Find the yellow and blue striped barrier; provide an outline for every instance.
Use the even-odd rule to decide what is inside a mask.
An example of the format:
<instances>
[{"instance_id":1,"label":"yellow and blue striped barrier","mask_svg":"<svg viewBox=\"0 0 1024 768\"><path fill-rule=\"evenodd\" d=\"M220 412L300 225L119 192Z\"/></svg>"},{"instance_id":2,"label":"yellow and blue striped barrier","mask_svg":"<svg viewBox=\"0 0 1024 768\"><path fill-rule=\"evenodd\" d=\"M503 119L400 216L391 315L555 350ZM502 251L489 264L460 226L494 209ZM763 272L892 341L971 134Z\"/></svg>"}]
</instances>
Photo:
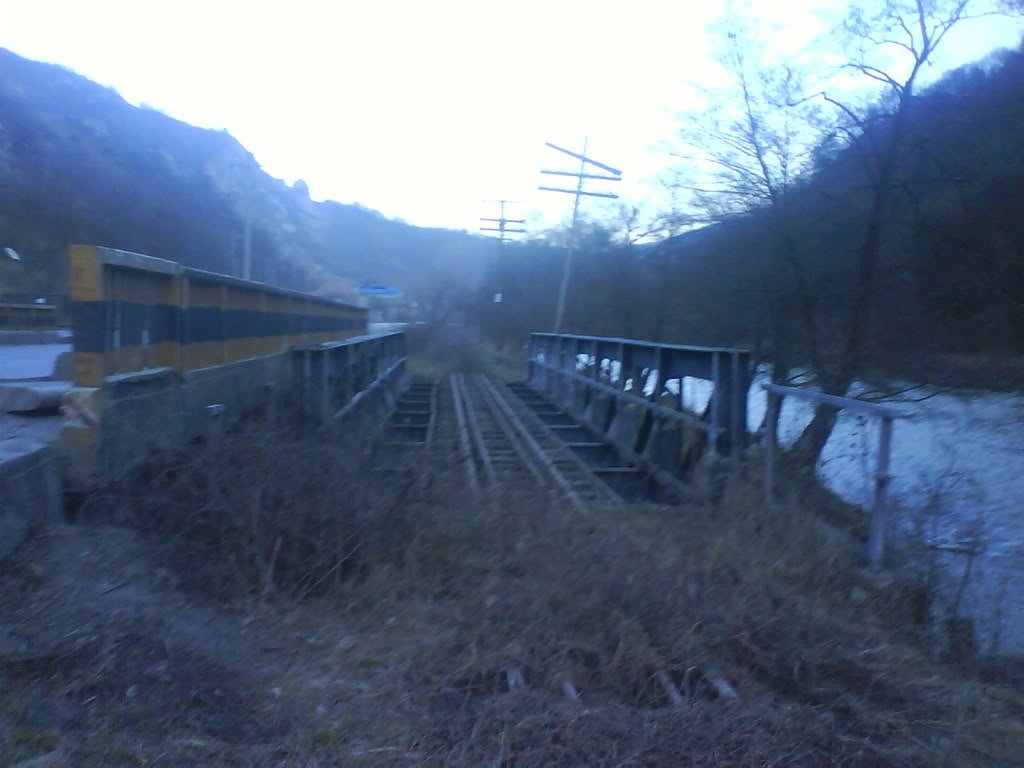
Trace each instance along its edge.
<instances>
[{"instance_id":1,"label":"yellow and blue striped barrier","mask_svg":"<svg viewBox=\"0 0 1024 768\"><path fill-rule=\"evenodd\" d=\"M293 345L339 340L366 333L367 309L185 266L175 262L103 247L78 245L70 248L70 281L75 387L100 387L107 376L163 367L172 368L180 373L281 352Z\"/></svg>"}]
</instances>

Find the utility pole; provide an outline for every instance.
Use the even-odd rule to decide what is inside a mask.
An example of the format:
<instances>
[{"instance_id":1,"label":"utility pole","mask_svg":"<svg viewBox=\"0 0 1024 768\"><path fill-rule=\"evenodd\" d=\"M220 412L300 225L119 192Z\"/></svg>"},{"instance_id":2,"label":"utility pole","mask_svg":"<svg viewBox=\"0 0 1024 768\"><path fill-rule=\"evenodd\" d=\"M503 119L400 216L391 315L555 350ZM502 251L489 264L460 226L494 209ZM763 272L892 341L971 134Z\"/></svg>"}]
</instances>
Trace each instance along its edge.
<instances>
[{"instance_id":1,"label":"utility pole","mask_svg":"<svg viewBox=\"0 0 1024 768\"><path fill-rule=\"evenodd\" d=\"M518 204L520 201L502 200L491 200L484 203L496 203L500 205L500 212L498 218L487 218L481 217L481 222L496 223L498 227L490 226L481 226L479 231L490 232L499 232L499 241L502 248L507 234L512 234L525 233L526 229L516 228L508 228L507 224L525 224L525 219L510 219L505 217L505 208L506 204Z\"/></svg>"},{"instance_id":2,"label":"utility pole","mask_svg":"<svg viewBox=\"0 0 1024 768\"><path fill-rule=\"evenodd\" d=\"M252 267L251 256L251 241L252 219L248 212L246 212L244 221L243 248L242 278L246 280L251 280L252 276L251 267Z\"/></svg>"},{"instance_id":3,"label":"utility pole","mask_svg":"<svg viewBox=\"0 0 1024 768\"><path fill-rule=\"evenodd\" d=\"M580 200L581 196L601 197L615 199L617 194L583 191L584 179L612 181L621 181L622 171L587 157L589 138L585 138L582 153L578 154L546 141L546 146L581 161L578 172L541 170L542 174L573 177L577 180L576 189L569 189L541 186L540 190L574 194L574 201L569 241L566 252L555 317L554 333L561 332L573 258L577 242L577 225ZM612 175L587 174L587 163L607 172Z\"/></svg>"},{"instance_id":4,"label":"utility pole","mask_svg":"<svg viewBox=\"0 0 1024 768\"><path fill-rule=\"evenodd\" d=\"M506 204L519 204L521 201L502 200L483 201L492 204L496 203L500 206L498 218L480 217L483 224L479 230L483 232L498 232L499 246L495 272L497 280L494 303L499 304L503 302L505 291L504 279L506 271L504 247L507 235L512 234L523 234L526 230L522 228L510 228L508 224L519 225L525 224L525 219L511 219L506 217ZM504 311L495 306L493 312L497 325L501 326L500 319ZM498 340L500 348L504 346L504 331L498 333ZM487 226L495 223L498 226Z\"/></svg>"},{"instance_id":5,"label":"utility pole","mask_svg":"<svg viewBox=\"0 0 1024 768\"><path fill-rule=\"evenodd\" d=\"M498 232L499 248L498 266L501 271L504 267L504 246L507 234L523 234L527 230L520 228L509 228L507 224L525 224L525 219L510 219L506 217L505 208L506 204L519 204L521 201L503 200L491 200L483 202L500 204L499 218L489 218L481 217L480 221L489 224L497 224L497 226L481 226L479 231L488 232Z\"/></svg>"}]
</instances>

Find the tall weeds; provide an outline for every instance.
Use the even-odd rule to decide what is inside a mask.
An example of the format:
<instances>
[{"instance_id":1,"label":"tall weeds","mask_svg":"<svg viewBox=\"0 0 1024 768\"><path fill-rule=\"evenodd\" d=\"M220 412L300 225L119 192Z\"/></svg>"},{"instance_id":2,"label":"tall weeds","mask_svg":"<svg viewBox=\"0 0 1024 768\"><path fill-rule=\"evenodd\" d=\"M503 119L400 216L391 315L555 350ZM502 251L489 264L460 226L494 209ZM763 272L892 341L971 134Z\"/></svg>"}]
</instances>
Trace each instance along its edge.
<instances>
[{"instance_id":1,"label":"tall weeds","mask_svg":"<svg viewBox=\"0 0 1024 768\"><path fill-rule=\"evenodd\" d=\"M371 449L361 444L327 445L286 434L242 433L120 494L122 506L170 541L203 589L215 584L218 597L309 599L371 627L399 626L407 641L378 650L394 698L380 717L397 719L420 764L445 766L932 765L953 754L957 765L1018 764L1024 755L1005 725L1013 710L934 662L917 643L910 593L895 585L877 589L859 576L859 564L820 532L812 509L787 503L765 512L757 489L737 480L720 499L676 508L638 507L577 511L557 498L511 490L478 502L463 492L458 464L444 457L376 473ZM361 653L374 654L372 631Z\"/></svg>"}]
</instances>

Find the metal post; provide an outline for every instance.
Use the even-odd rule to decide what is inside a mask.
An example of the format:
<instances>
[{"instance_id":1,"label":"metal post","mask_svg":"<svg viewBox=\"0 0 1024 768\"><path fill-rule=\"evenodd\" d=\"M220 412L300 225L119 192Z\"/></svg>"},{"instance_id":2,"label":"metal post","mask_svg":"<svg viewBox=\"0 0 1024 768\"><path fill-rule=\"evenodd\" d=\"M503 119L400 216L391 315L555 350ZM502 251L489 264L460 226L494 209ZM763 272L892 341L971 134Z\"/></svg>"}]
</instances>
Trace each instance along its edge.
<instances>
[{"instance_id":1,"label":"metal post","mask_svg":"<svg viewBox=\"0 0 1024 768\"><path fill-rule=\"evenodd\" d=\"M320 351L318 354L320 365L320 397L321 401L320 414L320 424L325 426L331 417L330 408L331 401L329 387L329 376L328 355L328 351Z\"/></svg>"},{"instance_id":2,"label":"metal post","mask_svg":"<svg viewBox=\"0 0 1024 768\"><path fill-rule=\"evenodd\" d=\"M272 427L276 427L277 423L276 394L276 382L264 383L264 395L266 402L266 412L265 416L266 420Z\"/></svg>"},{"instance_id":3,"label":"metal post","mask_svg":"<svg viewBox=\"0 0 1024 768\"><path fill-rule=\"evenodd\" d=\"M312 381L313 377L312 366L312 352L307 349L302 351L303 366L302 399L302 410L305 417L312 418L312 409L311 404L313 396L313 392Z\"/></svg>"},{"instance_id":4,"label":"metal post","mask_svg":"<svg viewBox=\"0 0 1024 768\"><path fill-rule=\"evenodd\" d=\"M767 416L768 426L764 446L764 474L763 478L764 490L764 504L770 507L774 499L775 461L775 454L777 439L777 417L782 401L782 396L772 392L767 392Z\"/></svg>"},{"instance_id":5,"label":"metal post","mask_svg":"<svg viewBox=\"0 0 1024 768\"><path fill-rule=\"evenodd\" d=\"M712 353L712 379L713 385L710 404L711 408L711 422L714 429L714 436L712 440L712 446L716 453L719 449L718 441L721 434L721 384L720 353L716 351Z\"/></svg>"},{"instance_id":6,"label":"metal post","mask_svg":"<svg viewBox=\"0 0 1024 768\"><path fill-rule=\"evenodd\" d=\"M870 525L868 548L868 561L871 568L876 569L881 567L884 550L884 540L887 521L888 505L887 493L890 480L889 467L890 463L893 419L884 415L881 419L872 515Z\"/></svg>"},{"instance_id":7,"label":"metal post","mask_svg":"<svg viewBox=\"0 0 1024 768\"><path fill-rule=\"evenodd\" d=\"M666 354L664 348L659 347L655 359L656 371L654 387L648 399L656 404L660 402L660 396L664 387L665 379L665 360Z\"/></svg>"},{"instance_id":8,"label":"metal post","mask_svg":"<svg viewBox=\"0 0 1024 768\"><path fill-rule=\"evenodd\" d=\"M741 424L740 412L747 409L740 409L740 398L745 396L746 391L740 384L741 375L740 371L739 356L734 350L731 354L730 379L730 440L729 451L731 456L737 457L743 445L746 428L746 423ZM736 462L732 462L735 468Z\"/></svg>"},{"instance_id":9,"label":"metal post","mask_svg":"<svg viewBox=\"0 0 1024 768\"><path fill-rule=\"evenodd\" d=\"M243 260L242 271L242 277L246 280L251 280L251 269L252 265L251 258L251 233L252 227L251 216L246 213L244 220Z\"/></svg>"}]
</instances>

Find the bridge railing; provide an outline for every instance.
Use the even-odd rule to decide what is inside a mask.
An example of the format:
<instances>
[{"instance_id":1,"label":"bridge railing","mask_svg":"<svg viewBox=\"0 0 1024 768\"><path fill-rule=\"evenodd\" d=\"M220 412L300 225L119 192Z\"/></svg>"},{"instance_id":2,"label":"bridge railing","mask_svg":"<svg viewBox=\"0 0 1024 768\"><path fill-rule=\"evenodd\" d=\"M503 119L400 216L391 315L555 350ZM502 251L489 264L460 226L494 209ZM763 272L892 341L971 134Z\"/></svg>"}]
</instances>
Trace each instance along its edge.
<instances>
[{"instance_id":1,"label":"bridge railing","mask_svg":"<svg viewBox=\"0 0 1024 768\"><path fill-rule=\"evenodd\" d=\"M356 411L372 421L385 415L393 408L404 385L405 365L407 352L405 333L393 333L355 337L347 340L294 347L291 352L293 390L302 406L304 421L319 428L329 430L345 424Z\"/></svg>"},{"instance_id":2,"label":"bridge railing","mask_svg":"<svg viewBox=\"0 0 1024 768\"><path fill-rule=\"evenodd\" d=\"M845 410L879 420L879 437L875 469L873 473L873 489L867 547L867 561L872 568L881 568L889 513L888 490L891 479L890 470L891 449L894 420L908 418L905 413L887 406L847 397L839 397L799 388L770 384L762 384L767 396L767 432L764 443L763 495L766 505L771 505L775 497L775 459L777 440L777 427L784 398L788 396L839 411Z\"/></svg>"},{"instance_id":3,"label":"bridge railing","mask_svg":"<svg viewBox=\"0 0 1024 768\"><path fill-rule=\"evenodd\" d=\"M622 452L675 475L686 460L687 447L683 435L687 430L700 432L722 456L742 449L747 440L747 395L751 381L750 354L745 350L659 344L627 339L544 333L531 334L528 350L529 377L531 385L549 395L600 435L616 444ZM687 377L707 380L712 388L704 413L690 412L683 404L683 379Z\"/></svg>"},{"instance_id":4,"label":"bridge railing","mask_svg":"<svg viewBox=\"0 0 1024 768\"><path fill-rule=\"evenodd\" d=\"M181 373L280 352L294 345L332 341L365 333L368 312L363 308L216 273L186 267L176 262L109 248L79 245L70 247L74 371L75 386L99 387L108 376L156 368L171 368Z\"/></svg>"}]
</instances>

